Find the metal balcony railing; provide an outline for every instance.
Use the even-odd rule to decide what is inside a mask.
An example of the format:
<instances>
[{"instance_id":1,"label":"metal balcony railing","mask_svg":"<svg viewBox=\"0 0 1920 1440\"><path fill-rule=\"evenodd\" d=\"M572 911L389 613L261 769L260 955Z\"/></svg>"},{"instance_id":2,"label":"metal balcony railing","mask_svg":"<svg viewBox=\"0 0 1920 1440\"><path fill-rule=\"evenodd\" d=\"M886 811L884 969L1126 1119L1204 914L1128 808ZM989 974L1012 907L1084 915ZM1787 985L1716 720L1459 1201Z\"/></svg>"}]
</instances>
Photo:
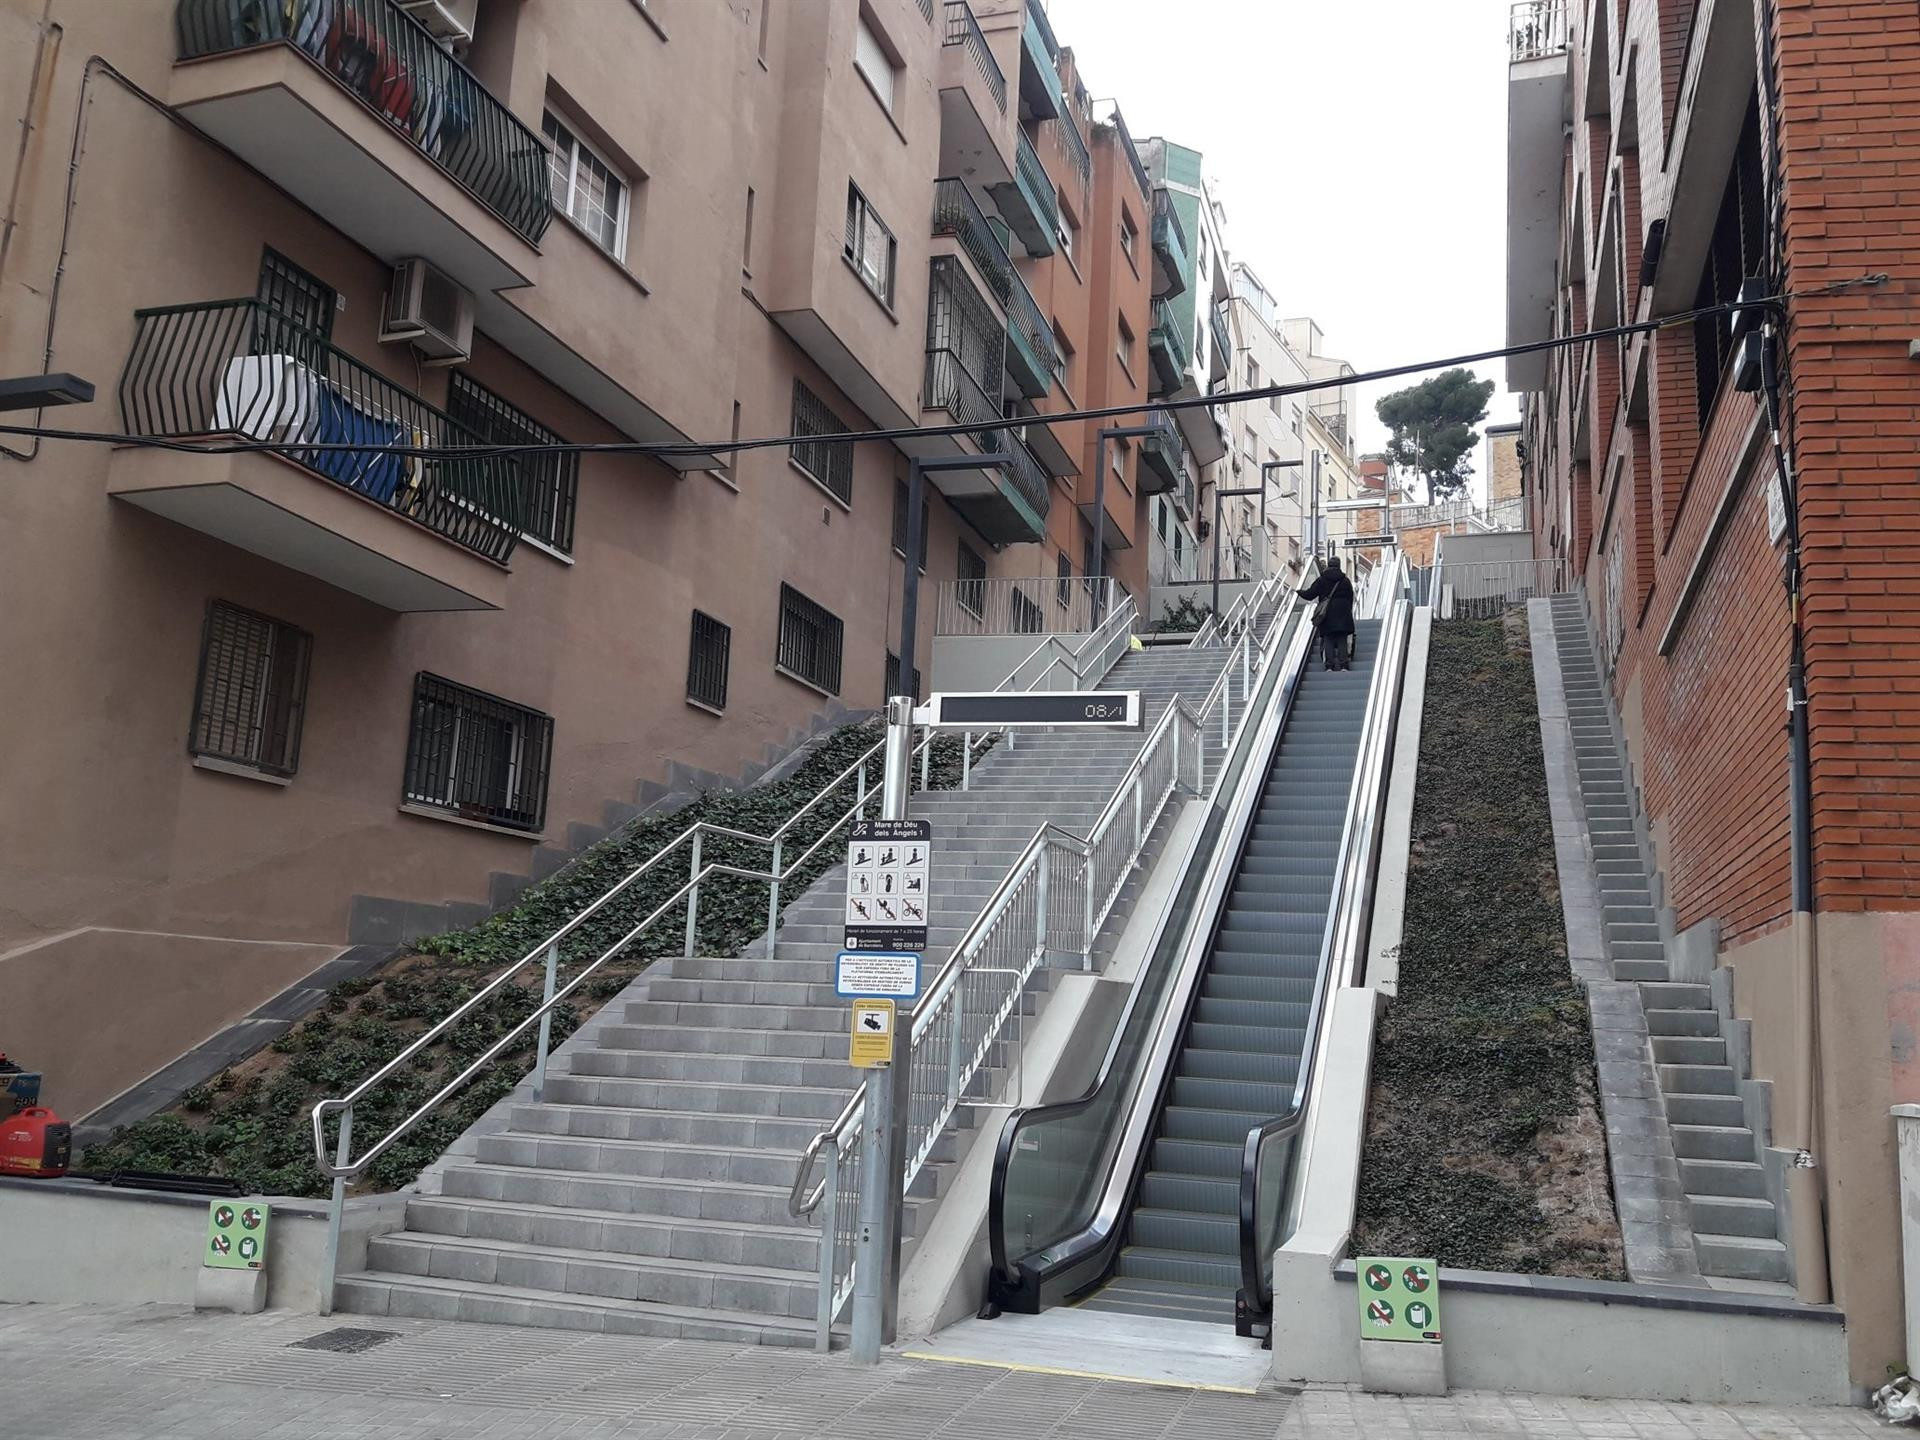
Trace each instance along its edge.
<instances>
[{"instance_id":1,"label":"metal balcony railing","mask_svg":"<svg viewBox=\"0 0 1920 1440\"><path fill-rule=\"evenodd\" d=\"M1177 389L1188 369L1191 357L1172 307L1165 298L1152 301L1152 326L1149 336L1149 346L1161 384L1155 393Z\"/></svg>"},{"instance_id":2,"label":"metal balcony railing","mask_svg":"<svg viewBox=\"0 0 1920 1440\"><path fill-rule=\"evenodd\" d=\"M1570 37L1568 0L1519 0L1511 6L1509 26L1510 63L1518 63L1560 55L1568 49Z\"/></svg>"},{"instance_id":3,"label":"metal balcony railing","mask_svg":"<svg viewBox=\"0 0 1920 1440\"><path fill-rule=\"evenodd\" d=\"M1224 306L1215 304L1209 308L1209 325L1214 346L1212 367L1216 372L1225 373L1232 351L1230 333Z\"/></svg>"},{"instance_id":4,"label":"metal balcony railing","mask_svg":"<svg viewBox=\"0 0 1920 1440\"><path fill-rule=\"evenodd\" d=\"M1058 344L1051 326L1025 281L1015 269L1012 273L1013 283L1008 304L1009 331L1015 342L1025 346L1030 356L1038 363L1039 371L1051 380L1060 374L1063 363Z\"/></svg>"},{"instance_id":5,"label":"metal balcony railing","mask_svg":"<svg viewBox=\"0 0 1920 1440\"><path fill-rule=\"evenodd\" d=\"M956 424L987 425L999 418L1000 404L996 398L990 398L979 380L968 371L957 352L945 347L928 350L926 358L924 408L947 412Z\"/></svg>"},{"instance_id":6,"label":"metal balcony railing","mask_svg":"<svg viewBox=\"0 0 1920 1440\"><path fill-rule=\"evenodd\" d=\"M1016 171L1020 187L1050 236L1058 230L1058 207L1055 189L1044 167L1024 129L1018 129L1017 135Z\"/></svg>"},{"instance_id":7,"label":"metal balcony railing","mask_svg":"<svg viewBox=\"0 0 1920 1440\"><path fill-rule=\"evenodd\" d=\"M1151 232L1151 245L1160 252L1169 270L1178 275L1184 275L1188 261L1188 248L1183 225L1177 212L1173 207L1170 194L1164 188L1152 191L1153 202Z\"/></svg>"},{"instance_id":8,"label":"metal balcony railing","mask_svg":"<svg viewBox=\"0 0 1920 1440\"><path fill-rule=\"evenodd\" d=\"M998 577L939 582L933 603L935 636L967 636L1015 634L1085 634L1097 628L1102 617L1110 614L1120 599L1112 577L1092 578L1058 574L1038 577Z\"/></svg>"},{"instance_id":9,"label":"metal balcony railing","mask_svg":"<svg viewBox=\"0 0 1920 1440\"><path fill-rule=\"evenodd\" d=\"M516 546L523 525L524 495L520 465L510 457L459 455L464 447L487 447L488 442L440 410L251 297L136 311L136 335L120 383L120 401L127 434L174 438L234 435L288 445L280 454L335 484L375 501L478 555L504 565ZM306 448L330 445L388 446L447 453L446 458L366 450Z\"/></svg>"},{"instance_id":10,"label":"metal balcony railing","mask_svg":"<svg viewBox=\"0 0 1920 1440\"><path fill-rule=\"evenodd\" d=\"M1006 79L970 7L965 0L947 0L943 45L965 47L986 81L1000 111L1004 114L1006 109Z\"/></svg>"},{"instance_id":11,"label":"metal balcony railing","mask_svg":"<svg viewBox=\"0 0 1920 1440\"><path fill-rule=\"evenodd\" d=\"M299 51L526 239L538 243L552 218L548 147L540 136L523 124L414 19L387 0L177 0L176 21L179 58L184 61L272 44L286 44Z\"/></svg>"},{"instance_id":12,"label":"metal balcony railing","mask_svg":"<svg viewBox=\"0 0 1920 1440\"><path fill-rule=\"evenodd\" d=\"M1053 125L1055 148L1065 166L1077 178L1081 213L1085 217L1090 199L1092 161L1087 145L1081 136L1070 105Z\"/></svg>"},{"instance_id":13,"label":"metal balcony railing","mask_svg":"<svg viewBox=\"0 0 1920 1440\"><path fill-rule=\"evenodd\" d=\"M1176 488L1184 472L1183 448L1179 433L1170 413L1162 408L1148 411L1146 423L1154 429L1139 439L1141 463L1166 483L1154 484L1143 475L1143 487L1148 494Z\"/></svg>"},{"instance_id":14,"label":"metal balcony railing","mask_svg":"<svg viewBox=\"0 0 1920 1440\"><path fill-rule=\"evenodd\" d=\"M951 177L937 180L932 227L934 236L951 236L957 240L1002 306L1006 306L1018 279L1007 251L994 231L987 217L964 180Z\"/></svg>"},{"instance_id":15,"label":"metal balcony railing","mask_svg":"<svg viewBox=\"0 0 1920 1440\"><path fill-rule=\"evenodd\" d=\"M982 451L1005 451L1013 456L1012 463L997 470L1008 487L1020 496L1043 524L1050 512L1051 489L1047 472L1024 441L1010 431L984 432L977 438Z\"/></svg>"}]
</instances>

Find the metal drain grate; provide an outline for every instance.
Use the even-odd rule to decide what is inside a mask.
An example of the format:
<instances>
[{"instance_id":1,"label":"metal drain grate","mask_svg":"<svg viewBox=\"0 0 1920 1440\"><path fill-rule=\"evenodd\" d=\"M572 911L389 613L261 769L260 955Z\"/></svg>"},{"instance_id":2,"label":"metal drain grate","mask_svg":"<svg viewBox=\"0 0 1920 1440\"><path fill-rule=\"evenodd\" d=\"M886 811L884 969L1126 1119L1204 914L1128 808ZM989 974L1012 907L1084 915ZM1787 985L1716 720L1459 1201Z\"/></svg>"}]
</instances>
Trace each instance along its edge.
<instances>
[{"instance_id":1,"label":"metal drain grate","mask_svg":"<svg viewBox=\"0 0 1920 1440\"><path fill-rule=\"evenodd\" d=\"M300 1348L337 1353L352 1354L364 1353L387 1341L397 1337L398 1332L394 1332L348 1327L340 1327L290 1343L287 1348Z\"/></svg>"}]
</instances>

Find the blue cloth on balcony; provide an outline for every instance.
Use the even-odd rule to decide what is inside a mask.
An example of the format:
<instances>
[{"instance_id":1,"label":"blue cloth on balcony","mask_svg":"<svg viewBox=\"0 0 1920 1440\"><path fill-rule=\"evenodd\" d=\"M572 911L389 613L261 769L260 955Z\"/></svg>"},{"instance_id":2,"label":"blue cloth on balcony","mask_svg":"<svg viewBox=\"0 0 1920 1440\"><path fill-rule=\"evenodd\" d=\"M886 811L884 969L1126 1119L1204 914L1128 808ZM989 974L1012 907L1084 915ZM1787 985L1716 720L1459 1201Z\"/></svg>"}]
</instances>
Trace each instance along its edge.
<instances>
[{"instance_id":1,"label":"blue cloth on balcony","mask_svg":"<svg viewBox=\"0 0 1920 1440\"><path fill-rule=\"evenodd\" d=\"M305 462L311 468L353 490L390 505L404 480L407 464L402 456L372 452L329 451L309 453ZM330 386L321 386L316 422L310 438L325 443L398 445L406 438L402 425L374 417L355 407Z\"/></svg>"}]
</instances>

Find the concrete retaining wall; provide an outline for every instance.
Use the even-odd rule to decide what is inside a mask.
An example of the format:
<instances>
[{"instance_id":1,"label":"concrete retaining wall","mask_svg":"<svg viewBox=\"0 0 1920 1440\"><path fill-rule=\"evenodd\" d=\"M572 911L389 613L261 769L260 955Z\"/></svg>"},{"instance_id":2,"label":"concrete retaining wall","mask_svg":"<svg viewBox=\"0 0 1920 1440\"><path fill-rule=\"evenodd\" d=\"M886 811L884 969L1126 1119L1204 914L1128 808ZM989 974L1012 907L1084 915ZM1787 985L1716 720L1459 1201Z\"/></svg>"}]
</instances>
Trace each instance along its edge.
<instances>
[{"instance_id":1,"label":"concrete retaining wall","mask_svg":"<svg viewBox=\"0 0 1920 1440\"><path fill-rule=\"evenodd\" d=\"M207 1232L209 1198L107 1187L83 1180L0 1180L0 1303L111 1304L121 1306L151 1303L191 1305ZM268 1197L272 1208L268 1257L268 1307L318 1314L320 1262L325 1235L327 1203L316 1200ZM369 1239L402 1227L405 1194L356 1197L347 1203L339 1261L341 1274L364 1269Z\"/></svg>"}]
</instances>

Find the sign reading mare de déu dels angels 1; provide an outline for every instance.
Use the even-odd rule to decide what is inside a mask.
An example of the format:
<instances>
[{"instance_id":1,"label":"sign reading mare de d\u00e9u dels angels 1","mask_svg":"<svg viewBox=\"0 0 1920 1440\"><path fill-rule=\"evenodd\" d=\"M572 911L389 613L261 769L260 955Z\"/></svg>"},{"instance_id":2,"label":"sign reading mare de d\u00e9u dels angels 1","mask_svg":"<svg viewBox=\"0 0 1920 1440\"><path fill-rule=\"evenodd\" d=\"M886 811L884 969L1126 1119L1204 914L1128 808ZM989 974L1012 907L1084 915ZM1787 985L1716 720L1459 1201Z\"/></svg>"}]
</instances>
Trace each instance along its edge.
<instances>
[{"instance_id":1,"label":"sign reading mare de d\u00e9u dels angels 1","mask_svg":"<svg viewBox=\"0 0 1920 1440\"><path fill-rule=\"evenodd\" d=\"M855 822L850 832L844 933L846 950L881 950L919 953L927 950L931 892L931 823L913 820Z\"/></svg>"}]
</instances>

